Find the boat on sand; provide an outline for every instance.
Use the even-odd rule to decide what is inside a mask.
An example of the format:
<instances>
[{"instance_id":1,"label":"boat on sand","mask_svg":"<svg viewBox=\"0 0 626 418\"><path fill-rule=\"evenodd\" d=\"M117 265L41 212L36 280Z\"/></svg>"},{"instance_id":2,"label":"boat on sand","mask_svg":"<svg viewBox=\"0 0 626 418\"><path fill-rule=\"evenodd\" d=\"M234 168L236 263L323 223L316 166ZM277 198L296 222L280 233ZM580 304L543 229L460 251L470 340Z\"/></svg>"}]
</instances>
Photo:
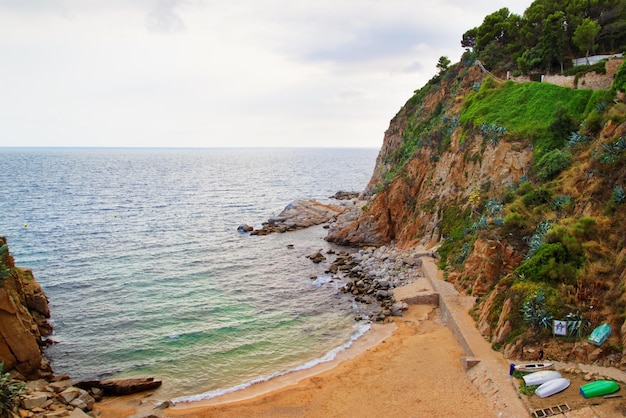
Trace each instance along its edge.
<instances>
[{"instance_id":1,"label":"boat on sand","mask_svg":"<svg viewBox=\"0 0 626 418\"><path fill-rule=\"evenodd\" d=\"M599 396L607 395L615 392L620 389L619 385L615 382L610 380L600 380L583 385L580 388L580 392L584 398L589 398Z\"/></svg>"},{"instance_id":2,"label":"boat on sand","mask_svg":"<svg viewBox=\"0 0 626 418\"><path fill-rule=\"evenodd\" d=\"M558 371L550 370L544 370L542 371L534 372L527 375L523 376L524 381L527 386L531 386L540 385L552 380L563 377Z\"/></svg>"},{"instance_id":3,"label":"boat on sand","mask_svg":"<svg viewBox=\"0 0 626 418\"><path fill-rule=\"evenodd\" d=\"M546 362L542 363L530 363L524 364L514 365L514 369L515 371L526 372L536 372L536 371L552 369L554 364L550 362Z\"/></svg>"},{"instance_id":4,"label":"boat on sand","mask_svg":"<svg viewBox=\"0 0 626 418\"><path fill-rule=\"evenodd\" d=\"M570 380L561 377L556 379L550 380L544 383L538 387L535 391L535 393L538 397L543 398L551 396L564 390L570 385Z\"/></svg>"}]
</instances>

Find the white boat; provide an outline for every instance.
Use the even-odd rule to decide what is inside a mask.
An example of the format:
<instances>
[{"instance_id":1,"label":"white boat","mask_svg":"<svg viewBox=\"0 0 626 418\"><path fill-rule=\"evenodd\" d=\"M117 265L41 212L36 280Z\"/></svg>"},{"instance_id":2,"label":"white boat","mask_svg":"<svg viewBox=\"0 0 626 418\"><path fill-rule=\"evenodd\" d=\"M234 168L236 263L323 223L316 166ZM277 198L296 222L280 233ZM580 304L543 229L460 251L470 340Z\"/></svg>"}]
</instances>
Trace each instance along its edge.
<instances>
[{"instance_id":1,"label":"white boat","mask_svg":"<svg viewBox=\"0 0 626 418\"><path fill-rule=\"evenodd\" d=\"M542 384L536 389L535 394L541 398L549 397L566 389L570 384L569 380L561 377L561 378L554 379Z\"/></svg>"},{"instance_id":2,"label":"white boat","mask_svg":"<svg viewBox=\"0 0 626 418\"><path fill-rule=\"evenodd\" d=\"M542 370L544 371L539 371L531 373L522 377L527 386L533 386L540 385L554 379L561 378L561 374L557 371L551 370Z\"/></svg>"},{"instance_id":3,"label":"white boat","mask_svg":"<svg viewBox=\"0 0 626 418\"><path fill-rule=\"evenodd\" d=\"M547 363L531 363L515 365L514 368L516 371L525 372L534 372L542 370L545 370L553 368L553 363L549 362L545 362Z\"/></svg>"}]
</instances>

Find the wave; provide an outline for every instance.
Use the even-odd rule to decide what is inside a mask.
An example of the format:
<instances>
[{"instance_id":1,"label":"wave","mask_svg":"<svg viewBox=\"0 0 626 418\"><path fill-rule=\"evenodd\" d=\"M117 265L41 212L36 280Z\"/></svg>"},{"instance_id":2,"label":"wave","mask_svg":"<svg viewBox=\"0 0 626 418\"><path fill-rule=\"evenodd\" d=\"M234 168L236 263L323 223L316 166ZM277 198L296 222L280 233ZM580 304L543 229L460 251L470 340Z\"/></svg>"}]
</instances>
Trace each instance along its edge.
<instances>
[{"instance_id":1,"label":"wave","mask_svg":"<svg viewBox=\"0 0 626 418\"><path fill-rule=\"evenodd\" d=\"M363 336L371 328L371 324L364 324L356 331L346 343L329 351L324 356L309 361L299 366L284 371L272 373L272 374L257 378L235 386L227 388L214 390L195 395L184 396L173 398L169 401L174 404L193 402L210 399L230 393L245 389L256 384L268 381L275 378L291 373L312 368L319 364L332 361L336 358L338 354L346 350L353 345L353 343Z\"/></svg>"}]
</instances>

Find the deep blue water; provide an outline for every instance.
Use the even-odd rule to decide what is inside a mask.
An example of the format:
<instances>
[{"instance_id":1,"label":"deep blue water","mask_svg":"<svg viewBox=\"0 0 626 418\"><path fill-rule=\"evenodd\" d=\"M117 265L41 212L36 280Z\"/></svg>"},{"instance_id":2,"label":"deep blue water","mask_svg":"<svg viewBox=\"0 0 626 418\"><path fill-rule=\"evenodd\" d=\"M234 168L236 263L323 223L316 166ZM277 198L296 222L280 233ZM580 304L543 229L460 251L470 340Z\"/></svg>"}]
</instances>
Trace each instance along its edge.
<instances>
[{"instance_id":1,"label":"deep blue water","mask_svg":"<svg viewBox=\"0 0 626 418\"><path fill-rule=\"evenodd\" d=\"M326 232L320 226L297 232L258 237L237 233L237 226L244 223L257 227L297 198L325 200L339 190L363 191L372 173L377 149L38 149L0 148L0 164L3 168L0 207L0 235L6 236L17 265L30 266L50 299L56 344L47 349L56 373L68 373L77 380L121 376L152 375L165 380L163 395L178 396L223 390L318 361L362 331L352 319L352 304L340 295L335 284L324 273L324 265L314 265L305 255L331 246L322 239Z\"/></svg>"}]
</instances>

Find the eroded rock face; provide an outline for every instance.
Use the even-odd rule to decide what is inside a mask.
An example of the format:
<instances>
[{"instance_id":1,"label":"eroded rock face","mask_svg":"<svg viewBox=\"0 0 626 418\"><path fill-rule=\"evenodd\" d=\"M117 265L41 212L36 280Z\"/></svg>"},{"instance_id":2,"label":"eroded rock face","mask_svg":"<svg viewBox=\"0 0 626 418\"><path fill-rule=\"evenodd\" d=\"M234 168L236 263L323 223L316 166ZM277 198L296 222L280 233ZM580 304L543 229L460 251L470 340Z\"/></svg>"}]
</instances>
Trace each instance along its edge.
<instances>
[{"instance_id":1,"label":"eroded rock face","mask_svg":"<svg viewBox=\"0 0 626 418\"><path fill-rule=\"evenodd\" d=\"M46 319L50 317L48 301L40 285L36 282L30 269L15 267L13 260L6 247L2 254L2 264L12 271L4 280L0 288L0 362L4 362L4 371L16 370L26 379L35 379L51 376L51 370L48 362L42 354L43 337L51 332L52 328ZM0 236L0 247L6 246L6 239Z\"/></svg>"}]
</instances>

